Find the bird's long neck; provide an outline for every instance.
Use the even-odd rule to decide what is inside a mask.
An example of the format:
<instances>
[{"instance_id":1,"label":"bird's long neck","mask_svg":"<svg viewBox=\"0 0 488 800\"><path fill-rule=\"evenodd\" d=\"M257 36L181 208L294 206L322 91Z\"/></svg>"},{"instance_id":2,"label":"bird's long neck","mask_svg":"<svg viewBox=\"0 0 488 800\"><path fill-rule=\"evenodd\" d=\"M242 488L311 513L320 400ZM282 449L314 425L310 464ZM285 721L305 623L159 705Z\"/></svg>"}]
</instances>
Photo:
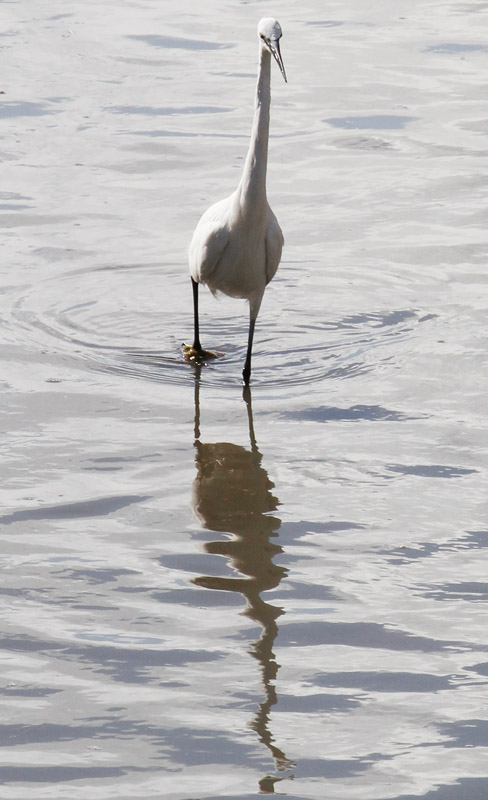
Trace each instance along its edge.
<instances>
[{"instance_id":1,"label":"bird's long neck","mask_svg":"<svg viewBox=\"0 0 488 800\"><path fill-rule=\"evenodd\" d=\"M266 198L266 178L269 130L269 116L271 95L270 90L271 55L268 49L260 42L259 70L256 91L254 116L250 144L242 176L239 186L241 208L247 212L260 205L259 202Z\"/></svg>"}]
</instances>

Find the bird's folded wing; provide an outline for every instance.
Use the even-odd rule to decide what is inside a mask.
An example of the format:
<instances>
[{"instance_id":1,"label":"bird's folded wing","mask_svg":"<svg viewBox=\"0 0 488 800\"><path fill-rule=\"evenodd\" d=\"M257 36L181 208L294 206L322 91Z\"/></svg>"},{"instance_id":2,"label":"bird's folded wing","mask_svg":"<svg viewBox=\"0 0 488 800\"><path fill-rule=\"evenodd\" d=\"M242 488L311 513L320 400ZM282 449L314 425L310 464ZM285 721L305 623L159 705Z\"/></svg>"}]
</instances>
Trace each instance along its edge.
<instances>
[{"instance_id":1,"label":"bird's folded wing","mask_svg":"<svg viewBox=\"0 0 488 800\"><path fill-rule=\"evenodd\" d=\"M267 230L265 239L266 257L266 285L270 282L274 276L278 268L280 262L284 239L281 229L274 214L272 214Z\"/></svg>"},{"instance_id":2,"label":"bird's folded wing","mask_svg":"<svg viewBox=\"0 0 488 800\"><path fill-rule=\"evenodd\" d=\"M205 214L196 230L190 245L189 254L190 272L194 280L201 282L206 282L211 275L220 259L229 241L229 232L227 226L222 220L210 219L205 219Z\"/></svg>"}]
</instances>

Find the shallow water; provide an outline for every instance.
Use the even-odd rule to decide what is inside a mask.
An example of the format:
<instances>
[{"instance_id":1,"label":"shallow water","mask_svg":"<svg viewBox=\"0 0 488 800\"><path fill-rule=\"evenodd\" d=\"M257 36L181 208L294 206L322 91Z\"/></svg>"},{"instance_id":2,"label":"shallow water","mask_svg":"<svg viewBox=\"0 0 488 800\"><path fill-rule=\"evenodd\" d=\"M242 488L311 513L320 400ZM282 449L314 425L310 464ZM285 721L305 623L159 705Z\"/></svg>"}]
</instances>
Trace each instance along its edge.
<instances>
[{"instance_id":1,"label":"shallow water","mask_svg":"<svg viewBox=\"0 0 488 800\"><path fill-rule=\"evenodd\" d=\"M488 7L484 2L339 3L283 2L273 11L256 2L199 4L23 1L4 4L1 152L0 224L5 242L1 299L3 466L1 525L2 798L167 798L174 800L253 797L260 793L333 800L474 800L488 795L486 583L487 510L487 190L486 41L482 34ZM265 297L257 327L251 392L243 395L239 380L246 347L246 305L201 293L203 345L222 354L201 369L183 361L182 342L191 339L192 311L185 252L196 220L209 204L234 189L243 163L251 121L259 16L272 12L281 19L287 86L274 69L268 193L287 239L282 264Z\"/></svg>"}]
</instances>

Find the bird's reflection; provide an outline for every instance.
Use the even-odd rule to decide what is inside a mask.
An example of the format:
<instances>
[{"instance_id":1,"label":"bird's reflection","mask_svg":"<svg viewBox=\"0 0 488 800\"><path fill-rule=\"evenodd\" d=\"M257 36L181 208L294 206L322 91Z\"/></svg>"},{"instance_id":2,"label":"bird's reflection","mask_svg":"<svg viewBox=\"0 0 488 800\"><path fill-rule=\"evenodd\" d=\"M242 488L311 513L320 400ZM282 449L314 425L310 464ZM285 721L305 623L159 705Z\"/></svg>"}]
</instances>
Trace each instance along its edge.
<instances>
[{"instance_id":1,"label":"bird's reflection","mask_svg":"<svg viewBox=\"0 0 488 800\"><path fill-rule=\"evenodd\" d=\"M250 388L246 386L244 393L249 425L250 449L228 442L204 443L200 441L199 370L195 378L195 442L197 475L193 484L192 505L203 526L211 530L231 534L233 538L208 542L204 546L208 553L225 556L239 576L229 577L200 576L194 580L197 585L208 588L242 593L247 604L244 614L262 627L261 637L251 645L250 653L259 663L264 693L264 699L251 723L260 740L269 750L279 771L288 770L293 766L280 748L275 745L269 725L271 708L277 701L275 682L279 666L274 658L273 645L278 632L277 618L284 613L282 609L264 601L261 597L262 592L276 587L286 573L285 569L273 563L273 557L283 550L273 539L277 537L281 521L274 513L279 503L271 491L274 486L262 464L262 457L256 442L253 423ZM261 792L274 793L274 783L286 777L267 776L258 783Z\"/></svg>"}]
</instances>

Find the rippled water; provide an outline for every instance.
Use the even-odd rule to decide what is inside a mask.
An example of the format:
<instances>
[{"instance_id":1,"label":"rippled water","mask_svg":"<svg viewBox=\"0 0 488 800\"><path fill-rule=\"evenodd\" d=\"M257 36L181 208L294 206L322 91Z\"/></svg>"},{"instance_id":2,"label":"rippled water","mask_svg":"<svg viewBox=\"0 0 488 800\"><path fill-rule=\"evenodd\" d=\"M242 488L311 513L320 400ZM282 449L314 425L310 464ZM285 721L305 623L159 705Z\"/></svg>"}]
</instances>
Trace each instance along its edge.
<instances>
[{"instance_id":1,"label":"rippled water","mask_svg":"<svg viewBox=\"0 0 488 800\"><path fill-rule=\"evenodd\" d=\"M1 298L3 465L1 525L1 796L13 800L164 797L173 800L245 799L264 793L333 800L478 800L488 795L487 635L487 238L486 2L318 3L280 2L274 10L259 3L48 2L5 3L2 55L0 224L4 241ZM209 204L234 189L243 163L251 121L257 50L255 26L262 13L276 13L284 30L282 48L289 84L274 70L268 192L287 239L281 268L266 294L256 331L252 389L243 395L240 380L248 330L246 305L202 292L202 343L220 354L201 369L184 361L181 343L192 338L192 310L185 252L196 220Z\"/></svg>"}]
</instances>

